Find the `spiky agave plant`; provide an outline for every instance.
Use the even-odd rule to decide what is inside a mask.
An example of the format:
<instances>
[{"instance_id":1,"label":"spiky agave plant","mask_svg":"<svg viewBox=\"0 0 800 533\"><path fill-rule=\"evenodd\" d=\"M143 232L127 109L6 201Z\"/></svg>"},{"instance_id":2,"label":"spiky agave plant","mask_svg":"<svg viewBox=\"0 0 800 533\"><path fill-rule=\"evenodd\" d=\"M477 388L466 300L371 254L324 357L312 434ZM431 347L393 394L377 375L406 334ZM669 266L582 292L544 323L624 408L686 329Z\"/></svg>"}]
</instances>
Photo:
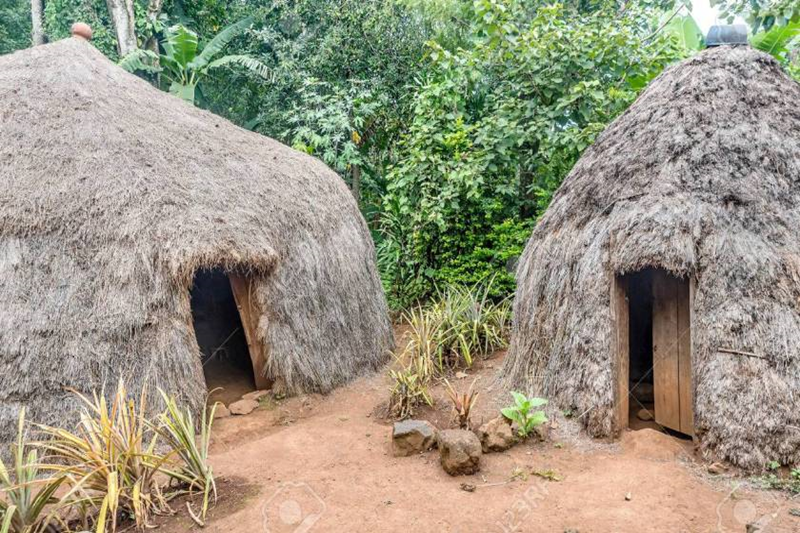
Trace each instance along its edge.
<instances>
[{"instance_id":1,"label":"spiky agave plant","mask_svg":"<svg viewBox=\"0 0 800 533\"><path fill-rule=\"evenodd\" d=\"M47 467L66 480L76 495L72 503L79 511L86 528L88 522L93 522L97 533L116 530L119 517L125 515L132 517L139 529L149 527L151 515L171 512L168 501L155 477L174 455L172 451L162 455L157 451L158 435L147 420L147 391L143 387L138 404L130 398L121 379L110 406L103 395L94 393L91 399L73 390L83 405L77 430L73 432L61 428L40 426L46 438L39 445L52 456L55 462Z\"/></svg>"},{"instance_id":2,"label":"spiky agave plant","mask_svg":"<svg viewBox=\"0 0 800 533\"><path fill-rule=\"evenodd\" d=\"M448 395L452 403L454 419L460 429L471 429L471 419L472 411L478 398L479 393L474 390L474 386L477 380L473 380L468 390L463 393L458 393L449 381L445 379L446 389Z\"/></svg>"},{"instance_id":3,"label":"spiky agave plant","mask_svg":"<svg viewBox=\"0 0 800 533\"><path fill-rule=\"evenodd\" d=\"M17 440L11 447L11 455L13 462L11 471L0 459L0 533L42 533L54 525L67 527L57 513L63 505L65 498L59 499L54 496L64 480L64 476L40 477L40 465L37 450L27 445L25 439L25 410L21 409L19 417Z\"/></svg>"},{"instance_id":4,"label":"spiky agave plant","mask_svg":"<svg viewBox=\"0 0 800 533\"><path fill-rule=\"evenodd\" d=\"M156 430L163 439L177 454L181 460L180 466L164 471L172 478L187 487L190 493L199 492L203 494L203 499L199 517L187 502L187 508L194 521L203 526L212 493L216 501L217 493L213 471L208 459L213 419L217 404L212 405L209 413L205 405L198 425L201 432L197 433L194 420L189 410L179 407L176 400L159 390L165 405L165 411L159 415Z\"/></svg>"}]
</instances>

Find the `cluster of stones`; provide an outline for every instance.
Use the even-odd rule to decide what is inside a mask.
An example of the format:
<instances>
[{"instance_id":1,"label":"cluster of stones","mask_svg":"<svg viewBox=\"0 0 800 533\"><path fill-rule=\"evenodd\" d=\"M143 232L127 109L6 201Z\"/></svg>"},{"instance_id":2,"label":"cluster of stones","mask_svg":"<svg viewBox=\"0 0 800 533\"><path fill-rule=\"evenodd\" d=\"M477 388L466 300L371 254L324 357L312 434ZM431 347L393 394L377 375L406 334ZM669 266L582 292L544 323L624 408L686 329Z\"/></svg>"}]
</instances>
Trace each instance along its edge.
<instances>
[{"instance_id":1,"label":"cluster of stones","mask_svg":"<svg viewBox=\"0 0 800 533\"><path fill-rule=\"evenodd\" d=\"M452 476L473 474L479 471L481 455L484 453L505 451L517 443L518 439L509 420L501 416L484 424L474 432L462 429L437 430L430 422L419 420L405 420L394 424L392 439L393 454L398 457L412 455L425 452L435 447L439 450L441 467Z\"/></svg>"},{"instance_id":2,"label":"cluster of stones","mask_svg":"<svg viewBox=\"0 0 800 533\"><path fill-rule=\"evenodd\" d=\"M216 409L214 415L214 419L226 418L232 415L246 415L251 413L260 405L259 400L271 392L267 390L256 390L243 395L240 400L233 402L227 406L220 402L216 403Z\"/></svg>"}]
</instances>

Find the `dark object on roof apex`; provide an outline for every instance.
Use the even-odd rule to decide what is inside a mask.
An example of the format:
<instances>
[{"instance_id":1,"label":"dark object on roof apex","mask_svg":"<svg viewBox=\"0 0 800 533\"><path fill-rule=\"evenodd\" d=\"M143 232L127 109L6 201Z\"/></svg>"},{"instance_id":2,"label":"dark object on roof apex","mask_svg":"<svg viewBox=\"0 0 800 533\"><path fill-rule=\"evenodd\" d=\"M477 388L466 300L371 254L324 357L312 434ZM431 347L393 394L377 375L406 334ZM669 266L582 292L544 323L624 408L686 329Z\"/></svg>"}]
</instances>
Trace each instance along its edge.
<instances>
[{"instance_id":1,"label":"dark object on roof apex","mask_svg":"<svg viewBox=\"0 0 800 533\"><path fill-rule=\"evenodd\" d=\"M748 44L747 27L741 24L735 24L733 25L715 25L710 28L706 40L706 47L712 47L726 45L739 45Z\"/></svg>"}]
</instances>

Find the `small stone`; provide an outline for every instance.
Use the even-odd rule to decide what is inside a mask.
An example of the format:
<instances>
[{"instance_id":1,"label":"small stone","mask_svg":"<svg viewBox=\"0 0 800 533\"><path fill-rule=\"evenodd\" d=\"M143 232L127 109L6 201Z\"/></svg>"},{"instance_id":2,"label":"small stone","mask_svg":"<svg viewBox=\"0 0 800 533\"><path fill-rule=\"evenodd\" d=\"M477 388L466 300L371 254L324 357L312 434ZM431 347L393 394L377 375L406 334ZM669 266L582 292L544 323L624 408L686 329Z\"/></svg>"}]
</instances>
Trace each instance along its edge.
<instances>
[{"instance_id":1,"label":"small stone","mask_svg":"<svg viewBox=\"0 0 800 533\"><path fill-rule=\"evenodd\" d=\"M464 379L468 377L468 376L469 375L462 371L459 371L455 373L455 377L458 379Z\"/></svg>"},{"instance_id":2,"label":"small stone","mask_svg":"<svg viewBox=\"0 0 800 533\"><path fill-rule=\"evenodd\" d=\"M258 408L259 404L256 400L246 399L248 400L243 399L233 403L228 406L230 413L234 415L245 415L249 414Z\"/></svg>"},{"instance_id":3,"label":"small stone","mask_svg":"<svg viewBox=\"0 0 800 533\"><path fill-rule=\"evenodd\" d=\"M639 420L646 421L651 421L653 420L653 416L651 412L649 410L645 409L640 409L637 413L637 417Z\"/></svg>"},{"instance_id":4,"label":"small stone","mask_svg":"<svg viewBox=\"0 0 800 533\"><path fill-rule=\"evenodd\" d=\"M214 412L214 419L218 419L230 417L231 413L229 409L222 403L218 402L216 405Z\"/></svg>"},{"instance_id":5,"label":"small stone","mask_svg":"<svg viewBox=\"0 0 800 533\"><path fill-rule=\"evenodd\" d=\"M440 461L443 468L449 475L467 475L476 473L480 468L480 459L482 451L480 440L473 432L467 430L453 429L439 432L437 438L438 445L440 452Z\"/></svg>"},{"instance_id":6,"label":"small stone","mask_svg":"<svg viewBox=\"0 0 800 533\"><path fill-rule=\"evenodd\" d=\"M257 401L271 392L267 390L255 390L257 391L248 392L242 396L242 400L252 400Z\"/></svg>"},{"instance_id":7,"label":"small stone","mask_svg":"<svg viewBox=\"0 0 800 533\"><path fill-rule=\"evenodd\" d=\"M632 500L632 496L631 492L627 492L625 496L625 500L627 501L631 501Z\"/></svg>"},{"instance_id":8,"label":"small stone","mask_svg":"<svg viewBox=\"0 0 800 533\"><path fill-rule=\"evenodd\" d=\"M466 483L461 483L460 486L461 490L468 492L473 492L476 490L476 486L474 484Z\"/></svg>"},{"instance_id":9,"label":"small stone","mask_svg":"<svg viewBox=\"0 0 800 533\"><path fill-rule=\"evenodd\" d=\"M507 418L501 416L491 420L480 427L476 432L481 442L483 453L494 452L502 452L512 447L518 441Z\"/></svg>"},{"instance_id":10,"label":"small stone","mask_svg":"<svg viewBox=\"0 0 800 533\"><path fill-rule=\"evenodd\" d=\"M800 517L800 508L792 508L788 511L791 516Z\"/></svg>"},{"instance_id":11,"label":"small stone","mask_svg":"<svg viewBox=\"0 0 800 533\"><path fill-rule=\"evenodd\" d=\"M707 469L710 474L715 475L719 475L723 474L727 471L727 467L724 464L717 462L710 464Z\"/></svg>"},{"instance_id":12,"label":"small stone","mask_svg":"<svg viewBox=\"0 0 800 533\"><path fill-rule=\"evenodd\" d=\"M763 527L761 524L757 523L750 523L746 525L746 533L760 533L764 531Z\"/></svg>"},{"instance_id":13,"label":"small stone","mask_svg":"<svg viewBox=\"0 0 800 533\"><path fill-rule=\"evenodd\" d=\"M436 436L437 432L435 427L427 421L419 420L405 420L394 424L392 436L392 441L393 455L397 457L411 455L429 450L436 442Z\"/></svg>"},{"instance_id":14,"label":"small stone","mask_svg":"<svg viewBox=\"0 0 800 533\"><path fill-rule=\"evenodd\" d=\"M575 528L569 528L564 530L564 533L579 533L579 530Z\"/></svg>"}]
</instances>

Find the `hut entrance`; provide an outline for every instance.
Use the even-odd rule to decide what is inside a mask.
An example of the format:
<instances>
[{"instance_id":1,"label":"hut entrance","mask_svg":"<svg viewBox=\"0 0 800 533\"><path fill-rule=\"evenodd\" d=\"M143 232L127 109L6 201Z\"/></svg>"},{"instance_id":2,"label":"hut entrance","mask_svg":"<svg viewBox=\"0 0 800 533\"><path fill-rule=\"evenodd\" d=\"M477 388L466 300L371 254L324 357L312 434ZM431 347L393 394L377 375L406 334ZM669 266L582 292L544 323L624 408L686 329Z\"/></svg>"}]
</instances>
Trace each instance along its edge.
<instances>
[{"instance_id":1,"label":"hut entrance","mask_svg":"<svg viewBox=\"0 0 800 533\"><path fill-rule=\"evenodd\" d=\"M242 394L257 389L267 388L269 384L263 376L264 365L263 352L255 334L255 327L259 315L251 298L251 284L248 278L233 273L229 274L218 269L200 270L196 273L190 295L194 329L201 355L205 378L209 390L220 388L213 398L227 404L240 398Z\"/></svg>"},{"instance_id":2,"label":"hut entrance","mask_svg":"<svg viewBox=\"0 0 800 533\"><path fill-rule=\"evenodd\" d=\"M656 427L665 428L691 436L694 432L691 351L691 289L689 280L676 278L664 270L647 269L632 274L616 276L614 286L614 311L617 347L617 414L620 428L648 426L642 409L653 415Z\"/></svg>"}]
</instances>

